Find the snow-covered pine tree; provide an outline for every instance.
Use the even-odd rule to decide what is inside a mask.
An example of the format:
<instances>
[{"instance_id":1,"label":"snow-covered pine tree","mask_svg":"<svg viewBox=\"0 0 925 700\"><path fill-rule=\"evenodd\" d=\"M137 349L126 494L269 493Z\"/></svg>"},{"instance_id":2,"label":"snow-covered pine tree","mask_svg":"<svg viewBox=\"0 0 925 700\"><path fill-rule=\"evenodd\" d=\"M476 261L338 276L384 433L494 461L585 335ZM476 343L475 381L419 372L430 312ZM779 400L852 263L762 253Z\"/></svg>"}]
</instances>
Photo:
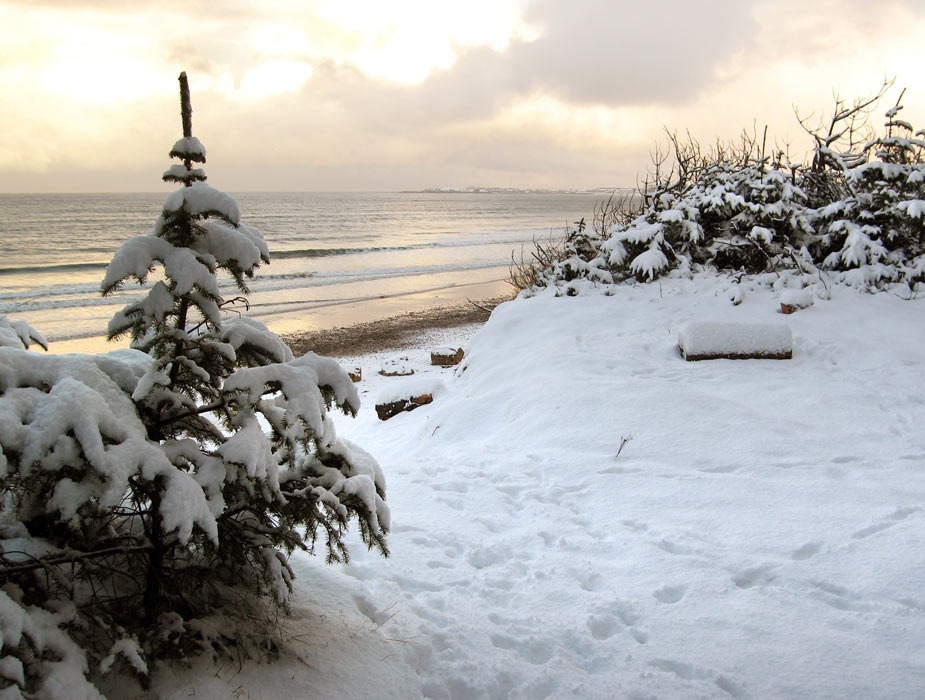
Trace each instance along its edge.
<instances>
[{"instance_id":1,"label":"snow-covered pine tree","mask_svg":"<svg viewBox=\"0 0 925 700\"><path fill-rule=\"evenodd\" d=\"M897 117L903 106L898 102L886 112L886 134L871 141L864 147L865 161L848 171L846 180L850 185L850 195L819 210L816 223L819 235L816 253L824 267L842 271L846 279L862 287L871 287L894 282L904 282L912 288L925 280L925 150L925 130L915 132L911 124Z\"/></svg>"},{"instance_id":2,"label":"snow-covered pine tree","mask_svg":"<svg viewBox=\"0 0 925 700\"><path fill-rule=\"evenodd\" d=\"M214 651L227 642L239 650L266 630L220 624L257 609L262 599L285 606L293 582L288 556L294 549L313 550L320 534L328 562L347 559L343 536L349 521L356 517L364 543L385 553L389 518L383 477L376 461L360 448L337 437L327 410L334 405L351 415L360 407L357 393L347 374L332 360L310 353L298 358L260 322L234 315L227 319L219 271L227 271L236 294L247 295L246 281L269 255L261 234L242 224L235 200L205 184L205 148L192 134L187 76L180 74L183 135L169 155L180 160L163 178L184 185L167 199L152 233L128 240L114 256L101 287L106 295L133 279L144 285L158 271L144 298L125 307L110 321L109 336L131 335L133 348L102 355L41 356L20 347L0 347L0 547L0 691L6 697L57 697L55 688L67 687L71 697L98 697L89 678L106 672L119 658L144 677L152 659Z\"/></svg>"}]
</instances>

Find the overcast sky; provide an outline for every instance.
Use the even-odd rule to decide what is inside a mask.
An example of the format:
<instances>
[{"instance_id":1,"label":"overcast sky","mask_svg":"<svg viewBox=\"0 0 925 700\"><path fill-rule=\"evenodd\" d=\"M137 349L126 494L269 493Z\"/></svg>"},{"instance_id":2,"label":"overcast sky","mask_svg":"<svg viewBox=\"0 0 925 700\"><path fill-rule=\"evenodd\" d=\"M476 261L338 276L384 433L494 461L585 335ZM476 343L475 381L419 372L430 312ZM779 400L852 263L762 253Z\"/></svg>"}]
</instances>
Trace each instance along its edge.
<instances>
[{"instance_id":1,"label":"overcast sky","mask_svg":"<svg viewBox=\"0 0 925 700\"><path fill-rule=\"evenodd\" d=\"M229 191L284 190L395 190L467 185L566 188L634 185L665 125L709 143L757 124L801 156L810 146L792 111L824 119L831 112L833 91L849 98L874 92L887 76L897 81L876 118L907 88L904 118L925 128L925 91L920 80L925 63L925 3L921 0L657 0L234 0L0 0L0 192L160 191L169 148L181 134L177 95L179 71L189 74L194 112L193 129L208 149L207 173L214 186Z\"/></svg>"}]
</instances>

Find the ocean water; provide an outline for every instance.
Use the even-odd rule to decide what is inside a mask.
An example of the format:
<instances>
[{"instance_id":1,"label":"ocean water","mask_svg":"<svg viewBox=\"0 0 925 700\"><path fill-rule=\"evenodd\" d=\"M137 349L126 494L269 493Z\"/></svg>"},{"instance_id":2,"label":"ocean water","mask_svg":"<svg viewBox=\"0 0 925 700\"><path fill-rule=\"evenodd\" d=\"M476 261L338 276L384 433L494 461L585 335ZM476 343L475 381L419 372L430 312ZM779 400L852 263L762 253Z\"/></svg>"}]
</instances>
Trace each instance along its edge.
<instances>
[{"instance_id":1,"label":"ocean water","mask_svg":"<svg viewBox=\"0 0 925 700\"><path fill-rule=\"evenodd\" d=\"M506 282L512 251L519 259L522 249L528 254L533 240L562 235L565 226L583 217L590 222L594 207L605 195L579 194L438 193L231 193L240 205L243 222L261 231L270 246L271 263L260 268L250 284L249 309L239 305L236 310L261 320L279 334L347 325L423 308L508 294L513 290ZM142 296L144 290L133 284L106 299L99 295L99 285L111 256L126 239L151 231L167 194L52 194L0 195L0 314L27 321L47 336L54 351L100 351L108 346L102 339L111 316L124 305ZM222 283L226 298L238 295L229 280Z\"/></svg>"}]
</instances>

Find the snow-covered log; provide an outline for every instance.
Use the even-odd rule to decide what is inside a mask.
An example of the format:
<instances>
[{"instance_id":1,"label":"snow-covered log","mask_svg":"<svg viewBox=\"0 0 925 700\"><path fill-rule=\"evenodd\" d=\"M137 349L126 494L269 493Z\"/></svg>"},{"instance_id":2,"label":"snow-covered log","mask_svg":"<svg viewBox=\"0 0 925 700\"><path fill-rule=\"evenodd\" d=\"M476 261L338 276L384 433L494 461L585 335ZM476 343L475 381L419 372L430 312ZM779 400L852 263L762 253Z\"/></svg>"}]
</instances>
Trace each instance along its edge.
<instances>
[{"instance_id":1,"label":"snow-covered log","mask_svg":"<svg viewBox=\"0 0 925 700\"><path fill-rule=\"evenodd\" d=\"M718 359L791 359L793 352L792 333L787 325L775 323L693 322L682 324L679 333L679 347L682 357L688 361Z\"/></svg>"}]
</instances>

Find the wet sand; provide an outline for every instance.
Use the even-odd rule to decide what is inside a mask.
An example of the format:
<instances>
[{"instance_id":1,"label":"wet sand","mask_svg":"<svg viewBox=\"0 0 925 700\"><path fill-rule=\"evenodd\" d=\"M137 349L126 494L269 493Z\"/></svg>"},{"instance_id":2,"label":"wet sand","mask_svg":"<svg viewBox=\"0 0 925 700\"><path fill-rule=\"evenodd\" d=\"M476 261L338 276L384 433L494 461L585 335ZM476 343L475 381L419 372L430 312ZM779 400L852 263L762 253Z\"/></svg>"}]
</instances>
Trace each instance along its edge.
<instances>
[{"instance_id":1,"label":"wet sand","mask_svg":"<svg viewBox=\"0 0 925 700\"><path fill-rule=\"evenodd\" d=\"M322 356L337 357L351 357L383 351L416 346L422 335L431 330L483 324L489 318L491 309L507 300L506 296L492 299L431 308L397 315L374 321L303 333L280 335L297 357L311 350Z\"/></svg>"}]
</instances>

